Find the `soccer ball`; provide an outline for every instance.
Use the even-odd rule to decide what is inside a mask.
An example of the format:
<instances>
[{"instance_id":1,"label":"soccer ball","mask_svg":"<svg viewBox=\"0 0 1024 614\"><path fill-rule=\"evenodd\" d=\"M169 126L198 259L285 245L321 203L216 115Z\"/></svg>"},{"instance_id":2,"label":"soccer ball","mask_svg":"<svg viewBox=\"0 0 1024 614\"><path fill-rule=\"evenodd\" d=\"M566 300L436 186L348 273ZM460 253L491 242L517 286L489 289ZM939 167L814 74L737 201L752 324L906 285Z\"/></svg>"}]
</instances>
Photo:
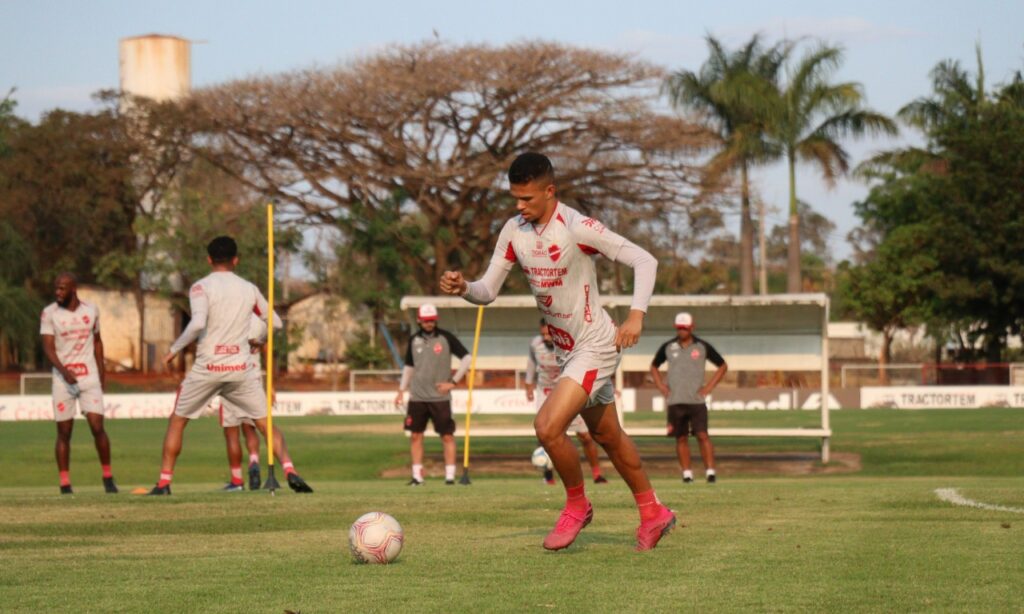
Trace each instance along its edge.
<instances>
[{"instance_id":1,"label":"soccer ball","mask_svg":"<svg viewBox=\"0 0 1024 614\"><path fill-rule=\"evenodd\" d=\"M396 519L389 515L381 512L369 512L359 517L351 526L349 533L349 545L351 553L356 563L385 564L393 562L398 556L402 549L404 540L404 531Z\"/></svg>"},{"instance_id":2,"label":"soccer ball","mask_svg":"<svg viewBox=\"0 0 1024 614\"><path fill-rule=\"evenodd\" d=\"M547 469L549 470L554 468L553 464L547 454L543 447L538 447L533 451L531 458L531 463L538 469L543 470Z\"/></svg>"}]
</instances>

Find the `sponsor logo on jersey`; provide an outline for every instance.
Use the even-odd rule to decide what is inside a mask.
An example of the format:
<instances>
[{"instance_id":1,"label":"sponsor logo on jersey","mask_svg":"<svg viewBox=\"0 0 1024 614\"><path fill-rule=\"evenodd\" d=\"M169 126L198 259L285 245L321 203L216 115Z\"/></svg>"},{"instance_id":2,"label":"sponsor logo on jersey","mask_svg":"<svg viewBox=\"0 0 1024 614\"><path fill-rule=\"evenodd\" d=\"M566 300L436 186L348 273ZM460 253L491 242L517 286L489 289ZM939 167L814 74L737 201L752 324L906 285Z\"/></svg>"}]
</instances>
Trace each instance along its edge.
<instances>
[{"instance_id":1,"label":"sponsor logo on jersey","mask_svg":"<svg viewBox=\"0 0 1024 614\"><path fill-rule=\"evenodd\" d=\"M234 355L240 353L240 347L237 345L216 345L214 350L215 355Z\"/></svg>"},{"instance_id":2,"label":"sponsor logo on jersey","mask_svg":"<svg viewBox=\"0 0 1024 614\"><path fill-rule=\"evenodd\" d=\"M249 366L245 364L237 365L221 365L209 364L204 367L211 372L238 372L245 371Z\"/></svg>"},{"instance_id":3,"label":"sponsor logo on jersey","mask_svg":"<svg viewBox=\"0 0 1024 614\"><path fill-rule=\"evenodd\" d=\"M584 321L588 323L592 323L593 319L591 309L589 302L590 292L590 285L585 283L584 288L585 297L584 314Z\"/></svg>"},{"instance_id":4,"label":"sponsor logo on jersey","mask_svg":"<svg viewBox=\"0 0 1024 614\"><path fill-rule=\"evenodd\" d=\"M699 359L700 355L700 353L698 349L694 348L690 353L690 357L694 360L695 360Z\"/></svg>"},{"instance_id":5,"label":"sponsor logo on jersey","mask_svg":"<svg viewBox=\"0 0 1024 614\"><path fill-rule=\"evenodd\" d=\"M585 226L589 227L599 234L604 232L605 228L602 223L592 218L584 218L580 223Z\"/></svg>"},{"instance_id":6,"label":"sponsor logo on jersey","mask_svg":"<svg viewBox=\"0 0 1024 614\"><path fill-rule=\"evenodd\" d=\"M190 294L192 296L199 296L204 294L203 288L200 284L196 284L191 287Z\"/></svg>"},{"instance_id":7,"label":"sponsor logo on jersey","mask_svg":"<svg viewBox=\"0 0 1024 614\"><path fill-rule=\"evenodd\" d=\"M551 295L543 294L539 294L535 296L535 297L539 305L543 307L550 307L553 302L553 298Z\"/></svg>"},{"instance_id":8,"label":"sponsor logo on jersey","mask_svg":"<svg viewBox=\"0 0 1024 614\"><path fill-rule=\"evenodd\" d=\"M533 278L529 278L529 282L532 286L540 288L548 288L561 287L563 284L563 280L560 278L548 279L542 279L538 280Z\"/></svg>"},{"instance_id":9,"label":"sponsor logo on jersey","mask_svg":"<svg viewBox=\"0 0 1024 614\"><path fill-rule=\"evenodd\" d=\"M436 342L433 347L433 351L436 355L440 355L441 354L443 350L443 346L440 342Z\"/></svg>"},{"instance_id":10,"label":"sponsor logo on jersey","mask_svg":"<svg viewBox=\"0 0 1024 614\"><path fill-rule=\"evenodd\" d=\"M89 371L87 365L83 363L69 363L64 366L70 373L76 377L82 377L88 375Z\"/></svg>"},{"instance_id":11,"label":"sponsor logo on jersey","mask_svg":"<svg viewBox=\"0 0 1024 614\"><path fill-rule=\"evenodd\" d=\"M572 318L572 313L566 313L556 312L552 310L548 309L540 309L541 313L554 318L563 319L567 320Z\"/></svg>"},{"instance_id":12,"label":"sponsor logo on jersey","mask_svg":"<svg viewBox=\"0 0 1024 614\"><path fill-rule=\"evenodd\" d=\"M561 349L567 352L572 350L576 342L569 332L556 327L549 323L548 326L549 333L554 344Z\"/></svg>"}]
</instances>

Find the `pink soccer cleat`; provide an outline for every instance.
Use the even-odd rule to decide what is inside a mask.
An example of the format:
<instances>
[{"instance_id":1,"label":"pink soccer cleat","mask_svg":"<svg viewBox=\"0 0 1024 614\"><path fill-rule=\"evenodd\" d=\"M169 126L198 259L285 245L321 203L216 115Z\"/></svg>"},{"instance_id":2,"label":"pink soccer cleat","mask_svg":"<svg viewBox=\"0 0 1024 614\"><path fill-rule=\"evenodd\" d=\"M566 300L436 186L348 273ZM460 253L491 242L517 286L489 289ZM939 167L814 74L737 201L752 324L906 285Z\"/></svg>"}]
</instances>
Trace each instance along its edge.
<instances>
[{"instance_id":1,"label":"pink soccer cleat","mask_svg":"<svg viewBox=\"0 0 1024 614\"><path fill-rule=\"evenodd\" d=\"M583 517L577 516L575 512L567 508L563 510L554 529L544 538L543 547L548 550L558 550L566 548L573 543L582 529L589 525L593 517L593 507L588 503L587 511Z\"/></svg>"},{"instance_id":2,"label":"pink soccer cleat","mask_svg":"<svg viewBox=\"0 0 1024 614\"><path fill-rule=\"evenodd\" d=\"M655 519L647 521L641 523L637 530L637 540L636 551L645 551L654 549L661 538L669 533L676 526L676 516L668 507L662 506L659 514Z\"/></svg>"}]
</instances>

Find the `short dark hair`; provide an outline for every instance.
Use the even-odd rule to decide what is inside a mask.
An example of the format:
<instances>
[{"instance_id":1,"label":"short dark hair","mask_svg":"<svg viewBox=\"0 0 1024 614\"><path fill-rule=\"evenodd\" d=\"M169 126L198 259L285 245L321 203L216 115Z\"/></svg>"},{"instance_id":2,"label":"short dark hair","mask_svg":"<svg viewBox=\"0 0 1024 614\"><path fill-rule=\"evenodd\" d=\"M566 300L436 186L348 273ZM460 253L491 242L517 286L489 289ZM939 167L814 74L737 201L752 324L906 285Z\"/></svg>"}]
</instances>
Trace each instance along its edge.
<instances>
[{"instance_id":1,"label":"short dark hair","mask_svg":"<svg viewBox=\"0 0 1024 614\"><path fill-rule=\"evenodd\" d=\"M540 318L540 322L539 325L541 326L545 326L546 324L546 322L544 318Z\"/></svg>"},{"instance_id":2,"label":"short dark hair","mask_svg":"<svg viewBox=\"0 0 1024 614\"><path fill-rule=\"evenodd\" d=\"M515 185L522 185L540 179L554 180L554 171L550 159L539 153L530 152L519 155L509 167L508 176L510 184Z\"/></svg>"},{"instance_id":3,"label":"short dark hair","mask_svg":"<svg viewBox=\"0 0 1024 614\"><path fill-rule=\"evenodd\" d=\"M216 264L222 264L231 262L237 255L238 251L236 242L231 236L218 236L211 241L207 247L208 254L212 262Z\"/></svg>"}]
</instances>

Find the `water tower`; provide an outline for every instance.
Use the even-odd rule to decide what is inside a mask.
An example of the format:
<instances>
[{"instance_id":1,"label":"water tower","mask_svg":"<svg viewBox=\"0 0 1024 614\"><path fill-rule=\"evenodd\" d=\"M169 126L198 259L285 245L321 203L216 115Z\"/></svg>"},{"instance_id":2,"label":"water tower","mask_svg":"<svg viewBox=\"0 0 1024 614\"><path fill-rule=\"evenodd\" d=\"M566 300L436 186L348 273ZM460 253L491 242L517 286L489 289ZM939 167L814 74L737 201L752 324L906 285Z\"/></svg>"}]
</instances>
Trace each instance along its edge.
<instances>
[{"instance_id":1,"label":"water tower","mask_svg":"<svg viewBox=\"0 0 1024 614\"><path fill-rule=\"evenodd\" d=\"M146 97L159 101L174 100L188 95L191 89L190 68L190 41L181 37L157 34L149 34L121 39L119 44L120 62L120 88L122 92L136 96Z\"/></svg>"}]
</instances>

